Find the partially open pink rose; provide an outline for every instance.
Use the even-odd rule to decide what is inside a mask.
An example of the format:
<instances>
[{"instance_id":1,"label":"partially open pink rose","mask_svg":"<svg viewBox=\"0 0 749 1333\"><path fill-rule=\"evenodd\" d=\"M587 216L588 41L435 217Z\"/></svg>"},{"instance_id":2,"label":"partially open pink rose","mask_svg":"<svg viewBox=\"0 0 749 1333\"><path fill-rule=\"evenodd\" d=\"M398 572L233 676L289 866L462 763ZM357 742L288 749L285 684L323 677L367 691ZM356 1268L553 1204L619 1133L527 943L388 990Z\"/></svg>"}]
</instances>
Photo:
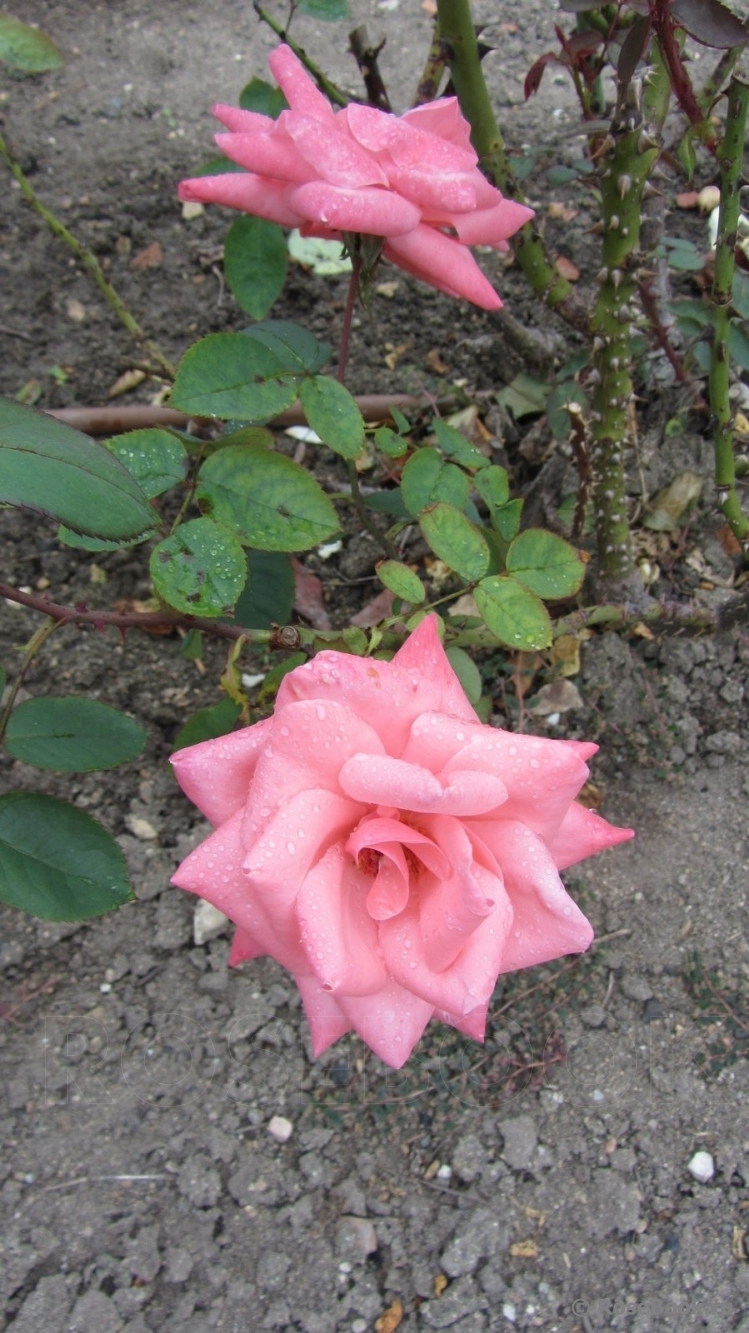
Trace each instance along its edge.
<instances>
[{"instance_id":1,"label":"partially open pink rose","mask_svg":"<svg viewBox=\"0 0 749 1333\"><path fill-rule=\"evenodd\" d=\"M390 662L326 651L284 677L273 717L234 734L187 748L172 758L179 783L217 830L181 864L172 882L209 900L236 923L231 964L268 953L295 975L309 1022L316 1056L352 1027L385 1062L397 1068L405 1062L432 1016L481 1041L497 975L588 948L594 932L560 881L559 870L632 836L575 802L596 745L511 734L479 723L442 649L434 616L424 620Z\"/></svg>"},{"instance_id":2,"label":"partially open pink rose","mask_svg":"<svg viewBox=\"0 0 749 1333\"><path fill-rule=\"evenodd\" d=\"M229 132L216 135L216 142L227 157L247 171L183 180L179 190L182 200L220 203L300 231L304 235L340 240L345 232L385 238L384 256L403 269L449 295L462 296L485 309L497 309L503 303L477 265L468 247L481 244L506 251L508 239L534 214L531 209L503 197L483 176L470 141L470 129L454 98L443 98L397 117L355 102L335 113L288 46L282 45L270 55L269 65L290 106L276 119L221 104L212 111Z\"/></svg>"}]
</instances>

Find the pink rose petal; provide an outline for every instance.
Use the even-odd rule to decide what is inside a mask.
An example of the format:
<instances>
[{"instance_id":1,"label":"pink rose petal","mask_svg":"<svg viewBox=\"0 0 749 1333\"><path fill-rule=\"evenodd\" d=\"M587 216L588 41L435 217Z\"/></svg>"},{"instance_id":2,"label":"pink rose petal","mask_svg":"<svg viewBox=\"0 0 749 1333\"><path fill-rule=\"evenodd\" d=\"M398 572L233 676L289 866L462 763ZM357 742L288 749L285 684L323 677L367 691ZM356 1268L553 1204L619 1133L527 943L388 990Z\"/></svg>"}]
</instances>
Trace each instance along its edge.
<instances>
[{"instance_id":1,"label":"pink rose petal","mask_svg":"<svg viewBox=\"0 0 749 1333\"><path fill-rule=\"evenodd\" d=\"M369 883L338 844L334 844L306 875L296 900L296 909L303 946L311 968L323 988L337 995L367 995L381 990L387 984L388 976L378 954L378 926L367 911L366 900Z\"/></svg>"}]
</instances>

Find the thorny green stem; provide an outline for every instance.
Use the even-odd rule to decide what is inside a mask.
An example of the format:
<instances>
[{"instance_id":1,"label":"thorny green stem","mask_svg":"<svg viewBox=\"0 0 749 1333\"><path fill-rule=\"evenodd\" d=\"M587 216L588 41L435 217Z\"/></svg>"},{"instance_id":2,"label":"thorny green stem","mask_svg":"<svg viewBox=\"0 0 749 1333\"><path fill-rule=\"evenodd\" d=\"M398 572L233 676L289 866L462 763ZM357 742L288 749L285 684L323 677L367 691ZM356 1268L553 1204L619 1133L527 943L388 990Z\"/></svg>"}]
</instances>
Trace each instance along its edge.
<instances>
[{"instance_id":1,"label":"thorny green stem","mask_svg":"<svg viewBox=\"0 0 749 1333\"><path fill-rule=\"evenodd\" d=\"M340 384L344 384L350 345L352 322L362 274L362 257L355 249L352 255L352 268L343 320L340 347L338 368L336 377Z\"/></svg>"},{"instance_id":2,"label":"thorny green stem","mask_svg":"<svg viewBox=\"0 0 749 1333\"><path fill-rule=\"evenodd\" d=\"M732 73L742 53L742 47L738 45L724 51L714 69L698 94L698 101L702 114L706 119L709 114L713 104L720 94L724 84Z\"/></svg>"},{"instance_id":3,"label":"thorny green stem","mask_svg":"<svg viewBox=\"0 0 749 1333\"><path fill-rule=\"evenodd\" d=\"M61 623L58 619L51 617L36 631L27 645L24 654L24 658L19 672L11 688L5 705L0 716L0 745L2 745L9 720L18 694L28 669L47 640L59 627Z\"/></svg>"},{"instance_id":4,"label":"thorny green stem","mask_svg":"<svg viewBox=\"0 0 749 1333\"><path fill-rule=\"evenodd\" d=\"M720 200L714 279L712 290L712 339L709 381L710 403L714 421L715 481L722 513L745 552L749 551L749 520L742 510L736 486L734 447L734 425L729 396L730 378L729 353L730 318L735 261L735 248L740 207L739 194L749 94L749 83L734 75L729 88L725 133L717 154L721 169Z\"/></svg>"},{"instance_id":5,"label":"thorny green stem","mask_svg":"<svg viewBox=\"0 0 749 1333\"><path fill-rule=\"evenodd\" d=\"M255 0L254 9L259 19L268 25L275 34L291 49L315 80L319 88L330 101L339 107L346 107L352 99L333 83L298 44L290 36L286 27L276 20Z\"/></svg>"},{"instance_id":6,"label":"thorny green stem","mask_svg":"<svg viewBox=\"0 0 749 1333\"><path fill-rule=\"evenodd\" d=\"M25 199L43 219L56 237L63 241L93 277L111 308L131 335L144 346L148 353L172 381L176 375L176 369L152 339L148 338L138 322L125 305L120 296L106 278L96 256L73 235L56 216L42 203L22 169L10 150L4 138L0 133L0 153L18 184Z\"/></svg>"},{"instance_id":7,"label":"thorny green stem","mask_svg":"<svg viewBox=\"0 0 749 1333\"><path fill-rule=\"evenodd\" d=\"M626 506L624 454L628 427L628 414L633 391L631 376L632 353L631 346L635 281L631 271L639 246L643 193L651 166L659 153L636 120L636 113L626 110L622 121L613 123L609 138L612 145L601 169L600 180L603 239L603 266L599 279L599 290L590 328L594 334L591 382L595 385L590 416L592 497L600 576L608 586L624 585L633 576L633 552Z\"/></svg>"},{"instance_id":8,"label":"thorny green stem","mask_svg":"<svg viewBox=\"0 0 749 1333\"><path fill-rule=\"evenodd\" d=\"M478 46L469 0L438 0L438 36L447 49L451 76L462 112L471 125L471 140L479 158L479 164L486 177L506 195L522 202L523 196L510 168L502 135L494 114L479 58ZM536 294L577 330L587 329L587 313L575 297L571 285L548 259L541 238L532 223L527 223L511 242L518 262Z\"/></svg>"}]
</instances>

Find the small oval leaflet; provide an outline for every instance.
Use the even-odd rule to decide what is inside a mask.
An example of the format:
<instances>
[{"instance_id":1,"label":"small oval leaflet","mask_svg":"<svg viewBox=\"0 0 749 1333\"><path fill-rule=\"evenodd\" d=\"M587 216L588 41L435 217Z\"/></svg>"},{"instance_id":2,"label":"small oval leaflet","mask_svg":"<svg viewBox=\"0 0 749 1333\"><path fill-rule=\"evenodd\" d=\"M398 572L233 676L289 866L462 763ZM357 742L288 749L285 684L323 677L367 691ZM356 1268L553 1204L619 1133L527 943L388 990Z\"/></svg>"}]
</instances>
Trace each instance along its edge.
<instances>
[{"instance_id":1,"label":"small oval leaflet","mask_svg":"<svg viewBox=\"0 0 749 1333\"><path fill-rule=\"evenodd\" d=\"M171 535L155 547L150 557L150 570L156 592L171 606L185 613L200 616L214 616L229 613L246 582L246 563L241 544L233 532L208 518L201 518L184 523Z\"/></svg>"}]
</instances>

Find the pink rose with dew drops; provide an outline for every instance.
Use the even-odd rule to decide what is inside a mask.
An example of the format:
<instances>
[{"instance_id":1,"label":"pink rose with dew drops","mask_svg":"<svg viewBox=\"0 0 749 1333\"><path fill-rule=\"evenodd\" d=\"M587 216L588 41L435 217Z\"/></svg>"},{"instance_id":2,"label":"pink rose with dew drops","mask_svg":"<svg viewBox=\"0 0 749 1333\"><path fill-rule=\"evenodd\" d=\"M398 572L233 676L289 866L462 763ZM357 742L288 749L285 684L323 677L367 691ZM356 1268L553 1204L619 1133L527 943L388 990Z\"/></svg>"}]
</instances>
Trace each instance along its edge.
<instances>
[{"instance_id":1,"label":"pink rose with dew drops","mask_svg":"<svg viewBox=\"0 0 749 1333\"><path fill-rule=\"evenodd\" d=\"M498 975L588 948L594 931L563 886L558 871L633 836L631 830L616 828L575 801L596 745L513 734L479 723L439 642L435 617L427 617L389 662L325 651L283 678L273 716L242 731L184 749L171 760L183 789L216 829L180 866L172 882L207 899L237 923L230 964L268 953L294 974L309 1022L315 1056L353 1028L384 1062L402 1067L433 1016L482 1041L489 1004Z\"/></svg>"},{"instance_id":2,"label":"pink rose with dew drops","mask_svg":"<svg viewBox=\"0 0 749 1333\"><path fill-rule=\"evenodd\" d=\"M212 110L229 132L216 135L216 142L225 155L247 171L183 180L179 192L182 200L221 203L312 236L338 240L351 233L384 238L383 257L446 294L463 297L487 310L499 309L503 303L470 254L470 245L483 245L507 251L507 240L534 215L532 210L505 197L484 178L470 142L470 126L461 114L456 98L444 98L397 116L353 102L335 113L288 46L282 45L270 55L269 66L290 106L276 119L221 104Z\"/></svg>"}]
</instances>

